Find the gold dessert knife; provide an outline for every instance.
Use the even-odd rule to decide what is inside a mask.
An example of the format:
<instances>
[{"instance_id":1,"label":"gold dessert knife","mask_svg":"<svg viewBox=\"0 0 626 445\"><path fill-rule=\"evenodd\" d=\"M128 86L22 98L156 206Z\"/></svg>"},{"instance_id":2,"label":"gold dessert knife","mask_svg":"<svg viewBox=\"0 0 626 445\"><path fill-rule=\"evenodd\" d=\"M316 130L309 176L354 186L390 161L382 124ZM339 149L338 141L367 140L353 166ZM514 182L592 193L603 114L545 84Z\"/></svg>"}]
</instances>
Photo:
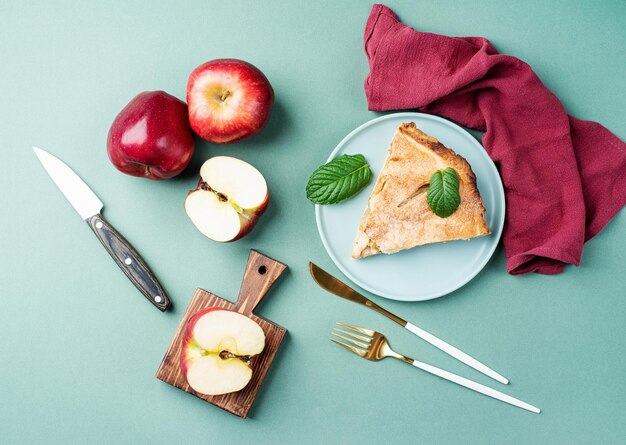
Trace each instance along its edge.
<instances>
[{"instance_id":1,"label":"gold dessert knife","mask_svg":"<svg viewBox=\"0 0 626 445\"><path fill-rule=\"evenodd\" d=\"M509 380L485 365L457 348L403 319L391 313L370 300L325 271L310 261L310 272L316 283L329 292L353 302L361 304L378 312L397 323L409 331L446 353L469 366L490 377L504 384L508 384Z\"/></svg>"}]
</instances>

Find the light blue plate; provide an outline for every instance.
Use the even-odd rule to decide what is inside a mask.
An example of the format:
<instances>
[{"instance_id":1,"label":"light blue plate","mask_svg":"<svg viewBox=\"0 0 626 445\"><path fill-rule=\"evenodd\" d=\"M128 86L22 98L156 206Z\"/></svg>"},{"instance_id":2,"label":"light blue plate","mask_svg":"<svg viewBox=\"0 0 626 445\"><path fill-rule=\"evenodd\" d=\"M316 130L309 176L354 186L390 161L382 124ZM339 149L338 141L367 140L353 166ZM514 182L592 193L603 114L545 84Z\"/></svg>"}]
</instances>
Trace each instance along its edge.
<instances>
[{"instance_id":1,"label":"light blue plate","mask_svg":"<svg viewBox=\"0 0 626 445\"><path fill-rule=\"evenodd\" d=\"M386 115L372 120L362 125L346 136L332 152L328 161L343 154L363 154L369 162L374 175L370 185L353 198L335 205L316 205L316 221L323 244L333 261L343 273L362 288L382 297L402 301L421 301L443 296L461 287L478 274L487 263L495 250L501 235L504 221L505 205L503 186L496 167L477 140L462 128L448 120L427 114L407 112ZM486 237L421 246L391 255L381 255L356 260L351 257L352 245L376 178L383 166L391 139L398 126L404 122L414 122L424 132L435 137L466 159L470 164L477 178L477 183L486 208L486 219L492 234Z\"/></svg>"}]
</instances>

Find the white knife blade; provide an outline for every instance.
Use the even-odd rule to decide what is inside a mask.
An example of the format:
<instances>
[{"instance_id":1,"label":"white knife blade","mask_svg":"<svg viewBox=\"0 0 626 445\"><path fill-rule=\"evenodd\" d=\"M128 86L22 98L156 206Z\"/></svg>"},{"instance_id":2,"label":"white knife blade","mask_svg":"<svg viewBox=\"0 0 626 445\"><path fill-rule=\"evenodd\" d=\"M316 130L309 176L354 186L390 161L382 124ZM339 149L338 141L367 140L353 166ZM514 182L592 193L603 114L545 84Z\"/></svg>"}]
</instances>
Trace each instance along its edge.
<instances>
[{"instance_id":1,"label":"white knife blade","mask_svg":"<svg viewBox=\"0 0 626 445\"><path fill-rule=\"evenodd\" d=\"M35 153L44 167L46 171L63 194L81 217L82 219L86 220L90 217L99 213L103 209L103 204L100 200L84 181L68 166L62 161L43 149L36 147L32 147Z\"/></svg>"}]
</instances>

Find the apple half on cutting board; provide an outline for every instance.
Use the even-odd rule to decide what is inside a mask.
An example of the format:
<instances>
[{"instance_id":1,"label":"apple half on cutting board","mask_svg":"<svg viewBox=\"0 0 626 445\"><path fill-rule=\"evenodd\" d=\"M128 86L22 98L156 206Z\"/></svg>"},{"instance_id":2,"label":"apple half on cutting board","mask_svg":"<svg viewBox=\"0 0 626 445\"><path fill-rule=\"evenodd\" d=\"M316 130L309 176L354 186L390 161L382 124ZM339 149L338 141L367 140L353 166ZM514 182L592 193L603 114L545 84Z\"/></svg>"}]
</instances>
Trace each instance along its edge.
<instances>
[{"instance_id":1,"label":"apple half on cutting board","mask_svg":"<svg viewBox=\"0 0 626 445\"><path fill-rule=\"evenodd\" d=\"M253 371L251 365L253 358L263 351L265 344L265 335L261 327L250 318L236 312L216 307L210 307L202 310L190 317L184 333L181 357L181 370L191 388L199 393L207 395L220 395L238 391L244 388L252 378Z\"/></svg>"}]
</instances>

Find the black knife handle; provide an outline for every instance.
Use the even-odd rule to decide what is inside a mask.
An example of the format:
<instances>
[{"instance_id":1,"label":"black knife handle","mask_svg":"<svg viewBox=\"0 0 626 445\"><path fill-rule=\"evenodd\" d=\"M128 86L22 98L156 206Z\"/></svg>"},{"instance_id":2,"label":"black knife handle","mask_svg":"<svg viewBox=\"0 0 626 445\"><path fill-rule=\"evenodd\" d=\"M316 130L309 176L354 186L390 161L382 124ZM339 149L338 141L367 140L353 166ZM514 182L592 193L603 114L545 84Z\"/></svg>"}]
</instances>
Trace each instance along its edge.
<instances>
[{"instance_id":1,"label":"black knife handle","mask_svg":"<svg viewBox=\"0 0 626 445\"><path fill-rule=\"evenodd\" d=\"M139 254L125 238L99 213L90 217L86 220L89 225L108 252L125 274L150 302L160 310L164 311L170 306L170 301L164 290L153 273Z\"/></svg>"}]
</instances>

